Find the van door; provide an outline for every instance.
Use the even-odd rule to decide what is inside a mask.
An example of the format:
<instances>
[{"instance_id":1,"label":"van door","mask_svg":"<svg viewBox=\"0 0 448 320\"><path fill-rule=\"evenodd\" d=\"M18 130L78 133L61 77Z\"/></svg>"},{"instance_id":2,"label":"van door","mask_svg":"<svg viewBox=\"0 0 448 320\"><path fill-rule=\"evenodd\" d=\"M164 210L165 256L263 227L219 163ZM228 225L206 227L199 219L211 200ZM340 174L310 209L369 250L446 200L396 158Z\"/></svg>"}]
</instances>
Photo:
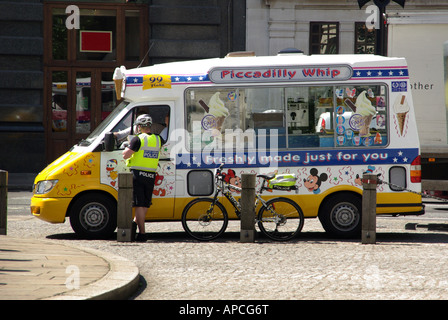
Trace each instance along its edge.
<instances>
[{"instance_id":1,"label":"van door","mask_svg":"<svg viewBox=\"0 0 448 320\"><path fill-rule=\"evenodd\" d=\"M129 171L122 156L122 152L132 138L137 133L134 123L137 116L144 114L148 114L152 117L153 123L151 127L151 132L160 135L164 142L161 150L152 199L152 205L146 216L147 220L152 220L169 219L173 217L174 209L175 181L175 159L170 158L171 149L171 145L169 141L169 134L174 128L174 114L173 110L174 104L170 103L144 104L139 104L129 111L115 127L112 131L117 141L115 150L111 152L102 152L101 159L101 183L111 186L118 190L118 172L124 172Z\"/></svg>"},{"instance_id":2,"label":"van door","mask_svg":"<svg viewBox=\"0 0 448 320\"><path fill-rule=\"evenodd\" d=\"M170 158L172 145L169 140L169 135L174 129L174 104L167 104L165 105L155 105L150 107L149 113L153 119L152 132L160 135L160 136L165 142L161 149L157 174L153 193L152 204L146 216L148 220L159 219L165 219L172 218L174 214L175 184L175 172L176 168L175 163L175 158Z\"/></svg>"}]
</instances>

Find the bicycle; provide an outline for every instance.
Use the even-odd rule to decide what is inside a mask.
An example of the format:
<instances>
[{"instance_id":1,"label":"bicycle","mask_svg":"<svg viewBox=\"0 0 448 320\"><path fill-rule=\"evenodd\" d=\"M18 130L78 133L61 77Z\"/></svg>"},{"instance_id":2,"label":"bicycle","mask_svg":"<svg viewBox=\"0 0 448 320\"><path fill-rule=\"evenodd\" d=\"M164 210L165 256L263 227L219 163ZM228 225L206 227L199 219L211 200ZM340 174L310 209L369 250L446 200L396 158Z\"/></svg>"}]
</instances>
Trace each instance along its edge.
<instances>
[{"instance_id":1,"label":"bicycle","mask_svg":"<svg viewBox=\"0 0 448 320\"><path fill-rule=\"evenodd\" d=\"M200 197L190 201L184 209L182 215L182 225L187 234L198 240L205 241L209 241L217 238L223 234L227 228L229 219L227 211L218 198L220 193L226 197L233 206L239 220L241 216L241 205L232 194L231 189L242 191L240 188L224 181L225 174L222 173L223 163L217 170L215 176L215 184L216 188L213 198ZM278 241L284 241L292 239L302 230L304 222L304 216L300 207L293 201L284 197L278 197L265 201L261 196L264 190L272 190L268 182L273 179L276 175L263 175L261 174L256 176L263 179L260 188L256 192L255 209L260 202L261 206L258 212L256 222L261 232L271 239Z\"/></svg>"}]
</instances>

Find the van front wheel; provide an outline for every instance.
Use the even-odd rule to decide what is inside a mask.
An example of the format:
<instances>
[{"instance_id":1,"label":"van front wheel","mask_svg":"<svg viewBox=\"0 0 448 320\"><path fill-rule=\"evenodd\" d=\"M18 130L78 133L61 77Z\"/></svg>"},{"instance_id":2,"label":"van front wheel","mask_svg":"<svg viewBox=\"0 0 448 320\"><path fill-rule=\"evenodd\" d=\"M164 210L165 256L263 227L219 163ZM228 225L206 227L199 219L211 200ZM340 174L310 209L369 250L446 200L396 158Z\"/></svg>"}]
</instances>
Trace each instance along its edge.
<instances>
[{"instance_id":1,"label":"van front wheel","mask_svg":"<svg viewBox=\"0 0 448 320\"><path fill-rule=\"evenodd\" d=\"M111 237L117 226L117 211L115 202L106 196L101 194L89 194L79 197L72 206L70 212L70 223L76 234L84 238L93 239L103 239Z\"/></svg>"},{"instance_id":2,"label":"van front wheel","mask_svg":"<svg viewBox=\"0 0 448 320\"><path fill-rule=\"evenodd\" d=\"M344 238L359 236L361 231L362 201L362 199L354 194L348 193L342 193L326 199L319 212L319 219L326 232L333 236Z\"/></svg>"}]
</instances>

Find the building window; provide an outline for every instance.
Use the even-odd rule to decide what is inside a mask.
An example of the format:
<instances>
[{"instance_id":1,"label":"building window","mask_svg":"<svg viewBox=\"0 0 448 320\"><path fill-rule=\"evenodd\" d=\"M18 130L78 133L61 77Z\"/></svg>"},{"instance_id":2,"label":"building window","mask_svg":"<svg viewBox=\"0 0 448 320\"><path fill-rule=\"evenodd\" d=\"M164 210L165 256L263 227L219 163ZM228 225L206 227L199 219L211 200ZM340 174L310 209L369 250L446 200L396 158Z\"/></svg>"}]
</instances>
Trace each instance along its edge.
<instances>
[{"instance_id":1,"label":"building window","mask_svg":"<svg viewBox=\"0 0 448 320\"><path fill-rule=\"evenodd\" d=\"M71 14L65 13L69 3L45 1L44 10L44 114L44 124L46 136L47 162L50 162L65 152L73 145L86 138L115 108L120 101L116 96L112 79L115 67L123 65L128 69L137 67L140 63L147 64L148 38L149 29L147 5L132 3L109 3L95 4L78 1L76 6L79 11L79 25L73 27L65 25Z\"/></svg>"},{"instance_id":2,"label":"building window","mask_svg":"<svg viewBox=\"0 0 448 320\"><path fill-rule=\"evenodd\" d=\"M45 57L47 65L61 65L67 63L74 63L78 66L98 66L98 62L103 66L114 67L118 65L125 65L129 67L136 67L143 58L147 50L147 35L148 31L147 24L147 6L134 4L104 4L100 6L89 4L78 4L79 12L79 29L66 27L66 21L69 16L66 12L66 4L55 3L46 5L45 28L48 36L45 42Z\"/></svg>"},{"instance_id":3,"label":"building window","mask_svg":"<svg viewBox=\"0 0 448 320\"><path fill-rule=\"evenodd\" d=\"M369 30L366 26L366 22L355 22L355 43L354 54L375 54L376 42L376 30L372 28Z\"/></svg>"},{"instance_id":4,"label":"building window","mask_svg":"<svg viewBox=\"0 0 448 320\"><path fill-rule=\"evenodd\" d=\"M68 30L65 24L67 17L64 10L59 8L52 8L52 47L51 45L52 58L55 60L67 60L67 53L68 49L67 44L67 38Z\"/></svg>"},{"instance_id":5,"label":"building window","mask_svg":"<svg viewBox=\"0 0 448 320\"><path fill-rule=\"evenodd\" d=\"M335 22L310 22L310 54L339 54L339 23Z\"/></svg>"},{"instance_id":6,"label":"building window","mask_svg":"<svg viewBox=\"0 0 448 320\"><path fill-rule=\"evenodd\" d=\"M117 10L89 9L80 9L80 29L76 31L76 39L75 43L76 53L76 60L87 60L108 61L112 61L116 60L117 44L116 40L118 32L117 31Z\"/></svg>"}]
</instances>

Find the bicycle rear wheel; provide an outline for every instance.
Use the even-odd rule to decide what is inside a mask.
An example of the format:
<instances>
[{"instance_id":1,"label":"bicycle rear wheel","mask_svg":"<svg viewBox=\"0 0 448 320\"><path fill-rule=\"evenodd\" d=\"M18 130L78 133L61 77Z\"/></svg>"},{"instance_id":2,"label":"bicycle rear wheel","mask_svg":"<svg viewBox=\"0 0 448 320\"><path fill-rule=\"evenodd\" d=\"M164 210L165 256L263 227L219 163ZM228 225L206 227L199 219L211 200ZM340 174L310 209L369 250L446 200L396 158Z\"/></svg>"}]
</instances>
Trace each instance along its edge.
<instances>
[{"instance_id":1,"label":"bicycle rear wheel","mask_svg":"<svg viewBox=\"0 0 448 320\"><path fill-rule=\"evenodd\" d=\"M224 233L228 224L228 216L224 207L221 203L217 202L214 203L213 199L209 198L199 198L190 202L183 211L182 218L182 225L187 234L198 240L205 241L209 241L215 239Z\"/></svg>"},{"instance_id":2,"label":"bicycle rear wheel","mask_svg":"<svg viewBox=\"0 0 448 320\"><path fill-rule=\"evenodd\" d=\"M274 240L279 241L284 241L289 240L296 236L302 229L304 224L304 216L302 211L298 205L293 201L287 198L275 198L268 201L266 206L262 206L258 214L258 225L262 233Z\"/></svg>"}]
</instances>

